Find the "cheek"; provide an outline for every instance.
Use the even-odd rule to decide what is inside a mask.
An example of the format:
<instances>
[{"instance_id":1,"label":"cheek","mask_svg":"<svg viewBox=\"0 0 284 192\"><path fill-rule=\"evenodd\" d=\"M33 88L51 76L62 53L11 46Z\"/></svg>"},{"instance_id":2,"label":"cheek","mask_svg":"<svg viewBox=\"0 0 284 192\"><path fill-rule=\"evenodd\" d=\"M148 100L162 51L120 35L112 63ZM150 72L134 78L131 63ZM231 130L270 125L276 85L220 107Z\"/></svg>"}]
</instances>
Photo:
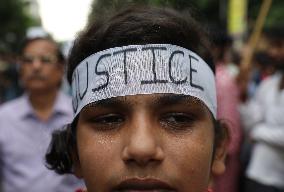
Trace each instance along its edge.
<instances>
[{"instance_id":1,"label":"cheek","mask_svg":"<svg viewBox=\"0 0 284 192\"><path fill-rule=\"evenodd\" d=\"M120 148L119 142L115 140L112 136L96 133L88 128L81 127L78 129L77 138L78 152L79 158L82 174L87 185L91 190L94 186L98 189L106 184L109 175L111 175L111 172L116 165L115 162L119 162L118 160Z\"/></svg>"},{"instance_id":2,"label":"cheek","mask_svg":"<svg viewBox=\"0 0 284 192\"><path fill-rule=\"evenodd\" d=\"M20 71L20 76L22 79L23 80L27 78L27 76L31 73L31 69L30 71L29 68L25 66L21 66L20 69L19 73Z\"/></svg>"},{"instance_id":3,"label":"cheek","mask_svg":"<svg viewBox=\"0 0 284 192\"><path fill-rule=\"evenodd\" d=\"M210 176L211 168L211 162L213 150L212 148L213 142L213 136L210 132L209 134L201 131L194 132L186 137L173 139L172 138L171 146L169 146L168 156L174 169L178 171L179 178L185 178L182 184L184 191L189 191L186 189L195 189L195 192L199 191L204 191L208 184Z\"/></svg>"},{"instance_id":4,"label":"cheek","mask_svg":"<svg viewBox=\"0 0 284 192\"><path fill-rule=\"evenodd\" d=\"M61 79L63 75L63 71L59 68L56 66L52 67L54 68L49 68L44 71L45 74L48 75L53 74L53 76L54 78L52 79L57 79L55 80ZM49 65L48 67L50 67Z\"/></svg>"}]
</instances>

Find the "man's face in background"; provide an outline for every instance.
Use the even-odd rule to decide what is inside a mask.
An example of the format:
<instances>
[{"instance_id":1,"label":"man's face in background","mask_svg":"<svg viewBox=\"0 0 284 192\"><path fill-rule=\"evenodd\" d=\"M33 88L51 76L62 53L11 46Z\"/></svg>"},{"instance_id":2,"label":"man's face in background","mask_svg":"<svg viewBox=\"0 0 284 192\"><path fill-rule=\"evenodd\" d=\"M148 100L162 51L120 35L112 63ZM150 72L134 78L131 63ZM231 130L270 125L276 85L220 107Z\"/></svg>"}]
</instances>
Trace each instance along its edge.
<instances>
[{"instance_id":1,"label":"man's face in background","mask_svg":"<svg viewBox=\"0 0 284 192\"><path fill-rule=\"evenodd\" d=\"M59 88L63 73L63 64L58 61L57 47L55 43L51 41L43 39L39 39L28 43L24 49L21 58L20 64L20 68L21 80L25 88L28 92L47 91Z\"/></svg>"},{"instance_id":2,"label":"man's face in background","mask_svg":"<svg viewBox=\"0 0 284 192\"><path fill-rule=\"evenodd\" d=\"M277 70L282 72L283 74L284 72L284 39L282 38L269 38L268 41L268 53L272 60L272 64L273 62Z\"/></svg>"}]
</instances>

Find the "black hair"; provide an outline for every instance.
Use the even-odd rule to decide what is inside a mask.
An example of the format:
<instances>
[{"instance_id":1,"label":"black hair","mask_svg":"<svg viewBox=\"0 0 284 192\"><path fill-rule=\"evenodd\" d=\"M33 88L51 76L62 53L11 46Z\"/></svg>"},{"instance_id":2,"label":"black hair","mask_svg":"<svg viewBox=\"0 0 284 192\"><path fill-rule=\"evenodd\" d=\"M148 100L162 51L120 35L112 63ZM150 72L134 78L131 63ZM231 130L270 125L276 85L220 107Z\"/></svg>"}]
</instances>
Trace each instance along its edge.
<instances>
[{"instance_id":1,"label":"black hair","mask_svg":"<svg viewBox=\"0 0 284 192\"><path fill-rule=\"evenodd\" d=\"M68 63L68 80L71 82L73 71L81 61L90 55L109 48L128 45L143 44L174 44L191 50L197 53L200 57L204 59L214 73L215 69L210 52L210 44L206 33L198 23L188 14L180 13L168 8L142 7L131 7L119 12L105 21L94 21L76 40L69 56ZM74 158L78 158L77 150L76 137L77 117L73 122L64 129L53 133L53 137L46 156L47 167L54 170L60 174L71 173ZM214 147L218 146L225 137L225 132L221 123L212 117L215 130L215 138Z\"/></svg>"},{"instance_id":2,"label":"black hair","mask_svg":"<svg viewBox=\"0 0 284 192\"><path fill-rule=\"evenodd\" d=\"M224 59L225 53L232 45L232 39L228 33L223 29L220 29L216 27L214 28L212 28L212 40L213 48L217 49L216 50L214 54L215 60L215 62L221 61Z\"/></svg>"},{"instance_id":3,"label":"black hair","mask_svg":"<svg viewBox=\"0 0 284 192\"><path fill-rule=\"evenodd\" d=\"M273 64L271 56L269 56L269 54L265 51L259 51L255 53L253 58L255 62L261 66L262 67L271 66Z\"/></svg>"},{"instance_id":4,"label":"black hair","mask_svg":"<svg viewBox=\"0 0 284 192\"><path fill-rule=\"evenodd\" d=\"M207 62L214 73L215 69L210 52L210 43L207 37L207 33L203 29L188 13L179 13L171 9L166 8L146 7L141 7L131 7L122 11L105 21L96 21L91 25L76 39L68 60L68 72L67 76L70 83L71 81L73 71L80 62L92 54L109 48L129 45L142 44L174 44L188 49L196 53Z\"/></svg>"},{"instance_id":5,"label":"black hair","mask_svg":"<svg viewBox=\"0 0 284 192\"><path fill-rule=\"evenodd\" d=\"M52 170L56 170L54 171L59 174L72 173L73 162L74 158L77 158L73 155L77 156L77 150L76 150L76 154L74 154L74 149L76 149L77 149L76 144L77 146L76 137L76 132L71 130L73 130L71 124L67 124L63 129L54 131L52 134L52 139L47 153L45 156L46 161L48 165L47 166L47 167Z\"/></svg>"},{"instance_id":6,"label":"black hair","mask_svg":"<svg viewBox=\"0 0 284 192\"><path fill-rule=\"evenodd\" d=\"M47 35L45 36L36 37L32 38L28 38L24 39L19 50L19 54L21 57L24 53L25 48L30 44L33 42L40 40L45 40L50 42L54 44L56 48L56 56L58 60L59 63L64 64L65 64L65 58L61 50L60 51L60 46L58 44L51 36Z\"/></svg>"}]
</instances>

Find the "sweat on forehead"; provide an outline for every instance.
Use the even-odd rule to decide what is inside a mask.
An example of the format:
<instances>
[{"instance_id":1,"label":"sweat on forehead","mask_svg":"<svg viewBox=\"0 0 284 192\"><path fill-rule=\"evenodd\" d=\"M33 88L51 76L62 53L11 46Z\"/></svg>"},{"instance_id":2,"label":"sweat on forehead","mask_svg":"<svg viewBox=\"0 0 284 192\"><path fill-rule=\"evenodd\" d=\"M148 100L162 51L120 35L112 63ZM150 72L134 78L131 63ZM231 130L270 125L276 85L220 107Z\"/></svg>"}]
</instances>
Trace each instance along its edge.
<instances>
[{"instance_id":1,"label":"sweat on forehead","mask_svg":"<svg viewBox=\"0 0 284 192\"><path fill-rule=\"evenodd\" d=\"M73 71L81 61L94 53L110 48L130 45L161 44L172 44L180 46L193 51L203 58L213 71L216 70L212 61L209 45L210 45L207 34L204 30L189 14L179 13L173 10L164 8L143 7L135 8L132 7L121 11L110 18L102 16L100 20L94 20L89 26L76 40L69 56L68 65L68 79L71 84Z\"/></svg>"}]
</instances>

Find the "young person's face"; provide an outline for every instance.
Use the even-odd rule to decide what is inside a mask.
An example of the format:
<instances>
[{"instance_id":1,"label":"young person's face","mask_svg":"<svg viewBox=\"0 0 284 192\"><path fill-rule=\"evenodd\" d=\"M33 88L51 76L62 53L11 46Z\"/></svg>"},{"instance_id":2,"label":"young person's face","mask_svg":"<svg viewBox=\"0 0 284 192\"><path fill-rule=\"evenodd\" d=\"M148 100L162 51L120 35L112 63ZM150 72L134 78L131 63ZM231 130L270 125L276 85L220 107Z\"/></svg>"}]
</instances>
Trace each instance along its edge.
<instances>
[{"instance_id":1,"label":"young person's face","mask_svg":"<svg viewBox=\"0 0 284 192\"><path fill-rule=\"evenodd\" d=\"M222 158L213 158L214 127L211 114L207 108L199 101L191 97L171 94L154 94L150 95L141 95L120 97L99 101L90 106L85 107L80 113L77 128L77 139L78 155L79 159L75 166L75 172L77 176L84 178L88 192L135 191L168 191L191 192L202 192L206 191L211 174L222 172L223 166ZM216 154L219 153L217 148Z\"/></svg>"}]
</instances>

